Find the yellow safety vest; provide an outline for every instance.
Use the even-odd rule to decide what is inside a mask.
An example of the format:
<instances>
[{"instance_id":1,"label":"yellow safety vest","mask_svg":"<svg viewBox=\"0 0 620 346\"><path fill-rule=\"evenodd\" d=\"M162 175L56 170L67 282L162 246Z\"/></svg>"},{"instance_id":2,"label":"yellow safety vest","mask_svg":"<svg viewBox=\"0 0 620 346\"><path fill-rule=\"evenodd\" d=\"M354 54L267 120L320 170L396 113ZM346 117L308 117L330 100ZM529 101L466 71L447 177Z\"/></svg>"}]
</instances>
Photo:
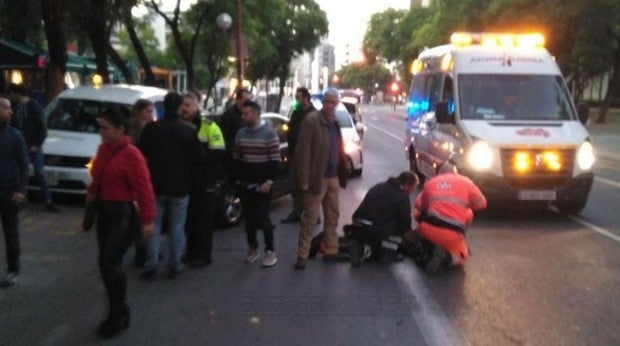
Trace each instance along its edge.
<instances>
[{"instance_id":1,"label":"yellow safety vest","mask_svg":"<svg viewBox=\"0 0 620 346\"><path fill-rule=\"evenodd\" d=\"M213 150L221 150L225 149L225 143L220 127L215 122L210 119L201 116L201 125L198 132L198 136L200 141L208 144L208 149Z\"/></svg>"}]
</instances>

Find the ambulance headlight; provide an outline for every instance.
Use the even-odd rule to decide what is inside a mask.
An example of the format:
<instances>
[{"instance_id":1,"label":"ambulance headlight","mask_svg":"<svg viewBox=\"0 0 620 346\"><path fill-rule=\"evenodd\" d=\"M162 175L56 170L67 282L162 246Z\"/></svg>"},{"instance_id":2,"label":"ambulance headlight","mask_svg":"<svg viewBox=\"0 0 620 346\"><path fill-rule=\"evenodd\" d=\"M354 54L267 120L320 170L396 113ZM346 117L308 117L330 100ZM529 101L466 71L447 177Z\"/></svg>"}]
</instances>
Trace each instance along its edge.
<instances>
[{"instance_id":1,"label":"ambulance headlight","mask_svg":"<svg viewBox=\"0 0 620 346\"><path fill-rule=\"evenodd\" d=\"M592 145L589 141L586 141L578 148L576 157L579 168L583 170L590 170L593 165L595 161L594 149Z\"/></svg>"},{"instance_id":2,"label":"ambulance headlight","mask_svg":"<svg viewBox=\"0 0 620 346\"><path fill-rule=\"evenodd\" d=\"M488 170L491 166L493 162L493 154L491 149L487 142L483 141L477 141L472 145L470 149L467 157L467 161L470 167L475 170L479 171Z\"/></svg>"}]
</instances>

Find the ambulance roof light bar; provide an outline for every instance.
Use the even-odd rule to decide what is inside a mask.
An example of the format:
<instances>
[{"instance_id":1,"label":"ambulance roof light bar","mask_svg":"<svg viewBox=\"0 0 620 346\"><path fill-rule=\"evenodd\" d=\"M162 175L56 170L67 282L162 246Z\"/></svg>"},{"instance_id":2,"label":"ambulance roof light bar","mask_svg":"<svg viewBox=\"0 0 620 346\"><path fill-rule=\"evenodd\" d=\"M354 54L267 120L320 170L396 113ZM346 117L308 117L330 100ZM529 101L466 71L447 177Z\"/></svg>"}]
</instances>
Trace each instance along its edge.
<instances>
[{"instance_id":1,"label":"ambulance roof light bar","mask_svg":"<svg viewBox=\"0 0 620 346\"><path fill-rule=\"evenodd\" d=\"M543 35L539 33L516 34L510 33L482 33L456 32L451 35L450 41L454 45L460 47L470 46L475 44L493 48L506 48L510 47L519 48L540 48L544 47L545 39Z\"/></svg>"}]
</instances>

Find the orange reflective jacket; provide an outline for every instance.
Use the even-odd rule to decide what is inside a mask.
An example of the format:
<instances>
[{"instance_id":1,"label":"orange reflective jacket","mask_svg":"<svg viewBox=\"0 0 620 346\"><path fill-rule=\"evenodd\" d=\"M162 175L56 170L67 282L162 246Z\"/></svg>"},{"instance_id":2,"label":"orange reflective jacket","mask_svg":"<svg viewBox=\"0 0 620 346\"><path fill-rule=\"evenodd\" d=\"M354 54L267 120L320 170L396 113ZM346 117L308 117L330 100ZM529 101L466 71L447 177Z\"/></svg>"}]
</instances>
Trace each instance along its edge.
<instances>
[{"instance_id":1,"label":"orange reflective jacket","mask_svg":"<svg viewBox=\"0 0 620 346\"><path fill-rule=\"evenodd\" d=\"M459 229L465 231L473 219L473 210L481 210L486 208L487 203L486 199L480 190L469 178L453 173L444 173L436 176L426 182L422 191L415 200L415 217L418 221L422 215L423 218L431 218L437 221L436 225L444 224L452 226L447 228Z\"/></svg>"}]
</instances>

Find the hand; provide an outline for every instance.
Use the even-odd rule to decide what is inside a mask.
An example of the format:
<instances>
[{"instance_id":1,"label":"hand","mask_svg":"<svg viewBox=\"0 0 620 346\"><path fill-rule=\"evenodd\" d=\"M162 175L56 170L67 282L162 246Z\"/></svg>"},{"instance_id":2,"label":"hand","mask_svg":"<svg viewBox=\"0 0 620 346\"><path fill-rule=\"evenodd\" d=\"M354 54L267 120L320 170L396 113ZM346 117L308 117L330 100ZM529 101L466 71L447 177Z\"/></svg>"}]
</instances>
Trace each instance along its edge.
<instances>
[{"instance_id":1,"label":"hand","mask_svg":"<svg viewBox=\"0 0 620 346\"><path fill-rule=\"evenodd\" d=\"M15 192L12 196L11 201L18 205L24 202L25 200L25 195L20 192Z\"/></svg>"},{"instance_id":2,"label":"hand","mask_svg":"<svg viewBox=\"0 0 620 346\"><path fill-rule=\"evenodd\" d=\"M258 186L257 191L261 193L269 193L272 184L266 182Z\"/></svg>"},{"instance_id":3,"label":"hand","mask_svg":"<svg viewBox=\"0 0 620 346\"><path fill-rule=\"evenodd\" d=\"M304 191L308 190L309 184L307 183L303 184L301 184L299 188Z\"/></svg>"},{"instance_id":4,"label":"hand","mask_svg":"<svg viewBox=\"0 0 620 346\"><path fill-rule=\"evenodd\" d=\"M141 227L142 238L147 238L151 237L154 231L154 227L153 223L148 223L150 224L142 225Z\"/></svg>"}]
</instances>

